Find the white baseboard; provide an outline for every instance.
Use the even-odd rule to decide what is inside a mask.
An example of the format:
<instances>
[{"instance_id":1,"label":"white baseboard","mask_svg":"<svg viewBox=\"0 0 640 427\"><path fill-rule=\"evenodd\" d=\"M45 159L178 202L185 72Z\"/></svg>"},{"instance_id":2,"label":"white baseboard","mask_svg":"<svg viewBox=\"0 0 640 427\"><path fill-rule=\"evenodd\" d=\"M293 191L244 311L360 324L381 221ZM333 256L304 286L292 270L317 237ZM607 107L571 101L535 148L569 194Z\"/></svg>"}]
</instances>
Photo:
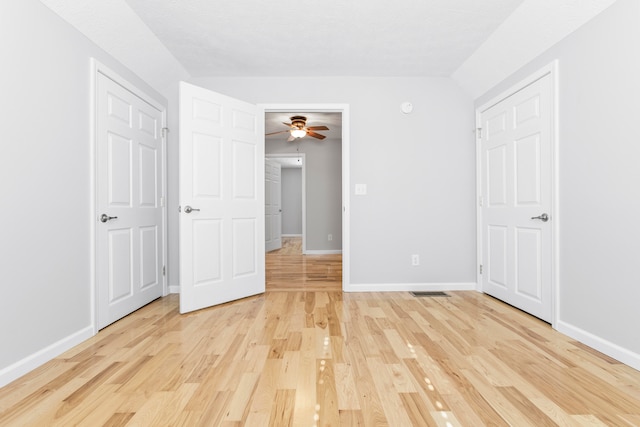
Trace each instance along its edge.
<instances>
[{"instance_id":1,"label":"white baseboard","mask_svg":"<svg viewBox=\"0 0 640 427\"><path fill-rule=\"evenodd\" d=\"M556 325L556 329L560 332L609 356L635 369L640 371L640 355L620 346L570 324L559 320Z\"/></svg>"},{"instance_id":2,"label":"white baseboard","mask_svg":"<svg viewBox=\"0 0 640 427\"><path fill-rule=\"evenodd\" d=\"M94 326L89 326L72 334L47 347L36 352L0 370L0 387L4 386L51 360L68 350L94 336Z\"/></svg>"},{"instance_id":3,"label":"white baseboard","mask_svg":"<svg viewBox=\"0 0 640 427\"><path fill-rule=\"evenodd\" d=\"M396 284L392 283L384 284L350 284L344 288L344 292L389 292L412 291L464 291L477 290L476 282L463 282L461 283L402 283Z\"/></svg>"},{"instance_id":4,"label":"white baseboard","mask_svg":"<svg viewBox=\"0 0 640 427\"><path fill-rule=\"evenodd\" d=\"M281 237L302 237L302 234L282 234Z\"/></svg>"},{"instance_id":5,"label":"white baseboard","mask_svg":"<svg viewBox=\"0 0 640 427\"><path fill-rule=\"evenodd\" d=\"M304 255L321 255L338 254L342 254L342 250L340 249L338 250L308 250L304 251Z\"/></svg>"},{"instance_id":6,"label":"white baseboard","mask_svg":"<svg viewBox=\"0 0 640 427\"><path fill-rule=\"evenodd\" d=\"M169 286L169 294L179 294L180 292L180 287L179 285L177 286Z\"/></svg>"}]
</instances>

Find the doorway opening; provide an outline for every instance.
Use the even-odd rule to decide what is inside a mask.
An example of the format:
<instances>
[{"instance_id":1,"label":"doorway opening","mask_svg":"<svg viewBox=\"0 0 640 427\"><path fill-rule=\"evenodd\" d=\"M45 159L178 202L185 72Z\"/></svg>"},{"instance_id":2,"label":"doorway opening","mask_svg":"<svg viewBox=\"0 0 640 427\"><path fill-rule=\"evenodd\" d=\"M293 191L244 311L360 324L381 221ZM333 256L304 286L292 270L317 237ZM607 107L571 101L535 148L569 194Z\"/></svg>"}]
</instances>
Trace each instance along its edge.
<instances>
[{"instance_id":1,"label":"doorway opening","mask_svg":"<svg viewBox=\"0 0 640 427\"><path fill-rule=\"evenodd\" d=\"M277 159L282 167L282 219L288 223L282 223L282 248L266 253L266 268L267 290L272 285L278 288L314 290L328 289L337 290L348 288L349 279L349 240L348 219L349 173L348 106L343 104L311 105L263 105L265 116L265 133L276 133L265 138L265 159ZM313 137L291 138L287 127L297 116L304 116L309 127L324 127L317 133L325 138ZM300 204L301 217L299 223L285 212L288 199L297 197ZM301 188L300 195L286 194L286 191L295 191L287 180L297 180ZM266 206L266 217L270 207ZM283 266L290 267L286 272ZM269 185L266 177L265 185Z\"/></svg>"}]
</instances>

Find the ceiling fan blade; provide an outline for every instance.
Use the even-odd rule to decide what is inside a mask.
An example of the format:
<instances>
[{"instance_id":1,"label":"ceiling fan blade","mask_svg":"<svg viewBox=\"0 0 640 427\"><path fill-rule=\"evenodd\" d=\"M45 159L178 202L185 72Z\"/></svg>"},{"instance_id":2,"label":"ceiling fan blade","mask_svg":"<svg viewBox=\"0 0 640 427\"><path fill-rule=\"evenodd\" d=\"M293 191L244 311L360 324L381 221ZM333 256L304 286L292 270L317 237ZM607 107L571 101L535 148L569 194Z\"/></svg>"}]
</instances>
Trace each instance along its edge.
<instances>
[{"instance_id":1,"label":"ceiling fan blade","mask_svg":"<svg viewBox=\"0 0 640 427\"><path fill-rule=\"evenodd\" d=\"M326 136L324 135L319 134L309 130L307 133L307 135L321 140L326 138Z\"/></svg>"},{"instance_id":2,"label":"ceiling fan blade","mask_svg":"<svg viewBox=\"0 0 640 427\"><path fill-rule=\"evenodd\" d=\"M285 131L280 131L276 132L266 133L265 136L273 135L282 133L286 133L290 131L288 130L283 130Z\"/></svg>"},{"instance_id":3,"label":"ceiling fan blade","mask_svg":"<svg viewBox=\"0 0 640 427\"><path fill-rule=\"evenodd\" d=\"M326 126L322 125L320 126L310 126L306 128L309 130L328 130L330 129Z\"/></svg>"},{"instance_id":4,"label":"ceiling fan blade","mask_svg":"<svg viewBox=\"0 0 640 427\"><path fill-rule=\"evenodd\" d=\"M287 126L292 127L294 126L290 123L283 122L281 123Z\"/></svg>"}]
</instances>

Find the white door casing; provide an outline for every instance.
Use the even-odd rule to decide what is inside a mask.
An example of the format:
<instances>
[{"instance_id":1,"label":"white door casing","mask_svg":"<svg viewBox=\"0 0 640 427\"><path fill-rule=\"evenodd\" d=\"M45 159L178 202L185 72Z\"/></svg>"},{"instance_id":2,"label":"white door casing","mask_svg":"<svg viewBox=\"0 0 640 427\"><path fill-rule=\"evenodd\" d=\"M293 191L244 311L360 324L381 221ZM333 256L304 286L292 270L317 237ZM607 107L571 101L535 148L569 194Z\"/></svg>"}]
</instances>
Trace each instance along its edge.
<instances>
[{"instance_id":1,"label":"white door casing","mask_svg":"<svg viewBox=\"0 0 640 427\"><path fill-rule=\"evenodd\" d=\"M481 277L483 291L548 322L553 322L553 271L554 253L553 226L555 215L553 204L554 174L553 164L554 116L553 76L548 71L533 81L529 81L507 94L500 101L480 110L480 137L481 251L483 271ZM548 221L540 219L545 214Z\"/></svg>"},{"instance_id":2,"label":"white door casing","mask_svg":"<svg viewBox=\"0 0 640 427\"><path fill-rule=\"evenodd\" d=\"M96 327L100 329L132 312L166 293L163 271L165 251L164 246L165 225L164 200L164 144L163 129L165 121L165 109L152 99L105 67L95 62L95 162L96 172L95 211Z\"/></svg>"},{"instance_id":3,"label":"white door casing","mask_svg":"<svg viewBox=\"0 0 640 427\"><path fill-rule=\"evenodd\" d=\"M265 251L268 252L282 248L282 208L281 197L282 185L281 181L282 165L277 161L266 158L265 162Z\"/></svg>"},{"instance_id":4,"label":"white door casing","mask_svg":"<svg viewBox=\"0 0 640 427\"><path fill-rule=\"evenodd\" d=\"M264 119L255 106L181 81L180 86L180 281L180 312L183 313L261 293L265 291L264 216Z\"/></svg>"}]
</instances>

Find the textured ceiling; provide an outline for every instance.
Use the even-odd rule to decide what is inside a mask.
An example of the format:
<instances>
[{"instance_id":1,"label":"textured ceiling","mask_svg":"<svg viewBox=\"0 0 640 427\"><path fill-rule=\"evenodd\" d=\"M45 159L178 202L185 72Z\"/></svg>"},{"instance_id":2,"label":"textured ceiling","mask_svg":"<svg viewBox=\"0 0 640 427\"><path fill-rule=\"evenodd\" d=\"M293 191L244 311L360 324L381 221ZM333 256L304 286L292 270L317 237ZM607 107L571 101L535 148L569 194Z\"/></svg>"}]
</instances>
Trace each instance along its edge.
<instances>
[{"instance_id":1,"label":"textured ceiling","mask_svg":"<svg viewBox=\"0 0 640 427\"><path fill-rule=\"evenodd\" d=\"M524 0L340 0L281 0L275 1L253 0L231 1L193 0L125 0L193 77L208 76L450 76Z\"/></svg>"},{"instance_id":2,"label":"textured ceiling","mask_svg":"<svg viewBox=\"0 0 640 427\"><path fill-rule=\"evenodd\" d=\"M249 0L227 1L213 0L39 0L160 92L169 90L176 81L202 76L385 76L450 76L474 98L480 95L611 5L615 0L400 0L392 2L381 0L275 0L271 1Z\"/></svg>"}]
</instances>

